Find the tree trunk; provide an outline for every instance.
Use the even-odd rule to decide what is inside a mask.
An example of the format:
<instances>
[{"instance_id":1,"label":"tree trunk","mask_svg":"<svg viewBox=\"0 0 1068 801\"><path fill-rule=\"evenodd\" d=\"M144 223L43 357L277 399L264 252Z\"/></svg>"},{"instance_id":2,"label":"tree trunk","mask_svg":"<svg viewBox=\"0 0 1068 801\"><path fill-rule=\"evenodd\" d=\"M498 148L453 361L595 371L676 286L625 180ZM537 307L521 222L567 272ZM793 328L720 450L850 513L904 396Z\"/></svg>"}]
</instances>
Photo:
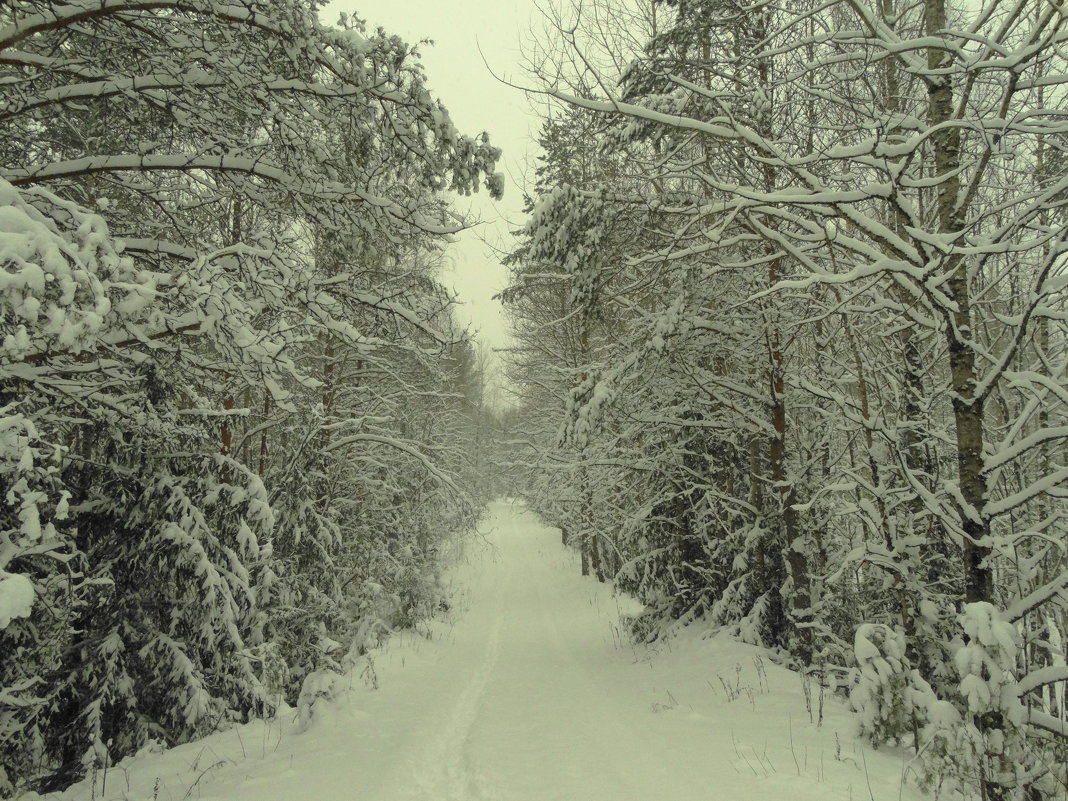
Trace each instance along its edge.
<instances>
[{"instance_id":1,"label":"tree trunk","mask_svg":"<svg viewBox=\"0 0 1068 801\"><path fill-rule=\"evenodd\" d=\"M785 358L778 331L774 327L767 332L770 363L769 387L770 391L770 417L773 431L768 450L770 475L780 504L782 532L782 548L791 585L790 597L784 600L796 635L795 652L802 665L811 664L813 653L811 595L807 563L799 517L795 508L796 498L793 483L788 473L786 462L787 419L785 397ZM774 286L781 278L781 264L779 259L774 259L769 266L769 285Z\"/></svg>"},{"instance_id":2,"label":"tree trunk","mask_svg":"<svg viewBox=\"0 0 1068 801\"><path fill-rule=\"evenodd\" d=\"M991 554L989 542L990 524L983 511L988 489L987 480L983 472L984 419L983 398L976 396L977 374L967 265L962 257L952 255L947 258L949 278L946 284L948 299L956 306L949 311L946 332L953 396L952 405L955 425L959 492L962 502L961 523L963 534L964 602L990 601L993 597L993 575L988 560ZM943 76L928 76L930 127L942 126L931 134L935 174L940 180L937 189L938 233L953 234L962 230L962 213L958 206L961 137L959 127L945 125L953 117L953 94L950 80ZM925 28L927 36L936 36L947 27L945 0L925 0ZM933 71L942 68L948 55L933 46L927 51L928 68Z\"/></svg>"},{"instance_id":3,"label":"tree trunk","mask_svg":"<svg viewBox=\"0 0 1068 801\"><path fill-rule=\"evenodd\" d=\"M988 489L987 479L983 472L984 420L984 398L977 394L977 368L967 264L961 256L951 255L946 258L947 274L946 293L950 302L946 330L956 441L964 581L963 594L965 603L989 602L994 598L993 573L990 563L990 522L984 511ZM953 118L953 92L949 77L932 74L927 77L929 98L928 121L933 130L930 141L933 149L935 177L940 180L937 187L937 205L938 233L952 235L963 230L963 210L958 205L961 138L959 127L946 125ZM947 26L945 0L924 0L925 35L936 38ZM980 788L983 798L992 801L1005 797L1005 788L987 774L987 764L979 766ZM1004 728L1000 713L992 712L973 718L976 727L986 734ZM945 67L950 57L935 46L927 50L927 67L933 72Z\"/></svg>"},{"instance_id":4,"label":"tree trunk","mask_svg":"<svg viewBox=\"0 0 1068 801\"><path fill-rule=\"evenodd\" d=\"M766 338L770 362L769 366L770 420L773 432L768 449L769 470L781 511L781 549L790 583L790 597L782 599L796 639L791 649L803 665L810 664L813 656L811 594L808 567L798 512L793 508L796 501L795 488L787 470L786 457L787 416L785 394L785 353L777 320L773 319L767 323ZM767 101L758 115L758 124L763 135L773 138L774 92L770 59L761 56L757 62L757 80L759 88L766 93ZM762 7L752 16L752 42L763 42L768 34L768 10ZM773 257L768 265L768 287L775 286L783 277L782 257ZM777 183L775 168L765 162L762 171L765 191L773 192Z\"/></svg>"},{"instance_id":5,"label":"tree trunk","mask_svg":"<svg viewBox=\"0 0 1068 801\"><path fill-rule=\"evenodd\" d=\"M263 417L263 429L260 436L260 443L258 469L258 473L261 478L265 475L268 455L268 441L269 441L267 421L269 417L271 408L270 404L271 398L270 392L265 388L264 394Z\"/></svg>"},{"instance_id":6,"label":"tree trunk","mask_svg":"<svg viewBox=\"0 0 1068 801\"><path fill-rule=\"evenodd\" d=\"M221 431L220 438L220 452L225 455L231 455L233 437L229 422L229 418L225 417ZM226 396L223 401L223 410L229 411L233 409L235 404L232 396Z\"/></svg>"}]
</instances>

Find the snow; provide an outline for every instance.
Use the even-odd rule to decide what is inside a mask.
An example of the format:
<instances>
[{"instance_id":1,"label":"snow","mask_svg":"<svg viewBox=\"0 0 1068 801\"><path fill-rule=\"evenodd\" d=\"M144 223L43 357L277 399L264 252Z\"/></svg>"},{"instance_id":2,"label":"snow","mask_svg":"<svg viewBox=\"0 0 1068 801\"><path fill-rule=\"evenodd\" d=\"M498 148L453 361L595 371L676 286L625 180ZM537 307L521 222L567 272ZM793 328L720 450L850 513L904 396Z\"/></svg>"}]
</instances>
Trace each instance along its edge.
<instances>
[{"instance_id":1,"label":"snow","mask_svg":"<svg viewBox=\"0 0 1068 801\"><path fill-rule=\"evenodd\" d=\"M685 801L714 798L760 801L914 800L924 797L901 781L904 751L872 751L853 735L855 722L842 703L811 685L809 713L800 676L774 664L766 651L691 627L658 648L632 646L621 633L620 616L635 612L635 603L614 595L611 587L578 575L577 555L560 545L560 536L516 503L493 503L480 535L464 540L452 571L453 605L448 617L393 636L385 648L358 658L349 675L323 674L308 683L303 713L288 708L277 720L253 722L162 753L149 749L106 772L97 773L95 790L86 782L50 799L200 798L206 801L260 801L313 798L317 801ZM822 726L816 725L818 703L824 709Z\"/></svg>"},{"instance_id":2,"label":"snow","mask_svg":"<svg viewBox=\"0 0 1068 801\"><path fill-rule=\"evenodd\" d=\"M31 581L27 576L19 574L11 574L0 570L0 630L6 628L13 619L29 617L34 599L34 589Z\"/></svg>"},{"instance_id":3,"label":"snow","mask_svg":"<svg viewBox=\"0 0 1068 801\"><path fill-rule=\"evenodd\" d=\"M959 619L967 637L967 643L957 650L954 656L954 662L961 677L960 690L962 697L967 698L969 710L977 716L995 710L1017 724L1024 718L1024 709L1016 697L1018 690L1013 672L1018 650L1018 635L1014 626L1003 618L992 604L986 602L966 603Z\"/></svg>"}]
</instances>

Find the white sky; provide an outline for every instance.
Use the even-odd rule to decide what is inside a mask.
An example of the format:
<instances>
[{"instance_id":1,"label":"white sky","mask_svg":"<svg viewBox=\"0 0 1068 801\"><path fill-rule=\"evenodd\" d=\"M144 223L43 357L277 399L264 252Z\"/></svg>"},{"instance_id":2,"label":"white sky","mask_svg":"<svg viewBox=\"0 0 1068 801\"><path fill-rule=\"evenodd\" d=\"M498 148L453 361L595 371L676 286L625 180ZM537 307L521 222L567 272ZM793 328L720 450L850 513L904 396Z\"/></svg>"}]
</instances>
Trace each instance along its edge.
<instances>
[{"instance_id":1,"label":"white sky","mask_svg":"<svg viewBox=\"0 0 1068 801\"><path fill-rule=\"evenodd\" d=\"M460 132L472 135L488 130L493 144L504 149L498 168L506 177L505 199L493 203L485 191L471 198L470 209L484 223L460 236L460 241L449 248L452 267L443 277L444 282L455 289L463 303L459 317L480 331L478 339L494 347L508 344L507 327L500 305L491 298L506 285L507 271L492 248L510 250L513 243L509 232L522 223L522 186L526 175L533 172L534 141L540 126L523 93L499 82L486 66L513 83L525 84L520 68L520 43L530 29L535 12L533 0L468 0L462 3L445 0L334 0L319 14L325 23L335 24L341 11L366 20L370 29L379 26L411 43L430 38L435 44L419 46L432 93L445 104ZM458 197L455 207L465 211L467 200Z\"/></svg>"}]
</instances>

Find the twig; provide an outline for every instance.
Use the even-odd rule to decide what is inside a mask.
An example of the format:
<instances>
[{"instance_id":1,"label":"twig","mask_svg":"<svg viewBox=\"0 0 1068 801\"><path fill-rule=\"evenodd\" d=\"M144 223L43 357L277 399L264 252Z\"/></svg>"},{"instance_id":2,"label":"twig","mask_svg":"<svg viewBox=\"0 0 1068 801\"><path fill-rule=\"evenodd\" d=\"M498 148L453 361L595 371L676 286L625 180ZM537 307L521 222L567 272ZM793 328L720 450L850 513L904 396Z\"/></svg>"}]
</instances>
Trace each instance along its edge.
<instances>
[{"instance_id":1,"label":"twig","mask_svg":"<svg viewBox=\"0 0 1068 801\"><path fill-rule=\"evenodd\" d=\"M210 765L202 770L193 783L187 790L181 801L186 801L202 779L206 775L211 771L225 764L226 760L219 760L219 761Z\"/></svg>"},{"instance_id":2,"label":"twig","mask_svg":"<svg viewBox=\"0 0 1068 801\"><path fill-rule=\"evenodd\" d=\"M865 777L869 794L871 801L874 801L874 797L871 786L870 782L870 778L866 761L866 757L864 752L862 749L861 754L864 769Z\"/></svg>"},{"instance_id":3,"label":"twig","mask_svg":"<svg viewBox=\"0 0 1068 801\"><path fill-rule=\"evenodd\" d=\"M796 755L792 730L792 716L788 714L788 724L790 743L790 748L793 759L795 763L795 767L797 771L797 775L801 777L801 769Z\"/></svg>"}]
</instances>

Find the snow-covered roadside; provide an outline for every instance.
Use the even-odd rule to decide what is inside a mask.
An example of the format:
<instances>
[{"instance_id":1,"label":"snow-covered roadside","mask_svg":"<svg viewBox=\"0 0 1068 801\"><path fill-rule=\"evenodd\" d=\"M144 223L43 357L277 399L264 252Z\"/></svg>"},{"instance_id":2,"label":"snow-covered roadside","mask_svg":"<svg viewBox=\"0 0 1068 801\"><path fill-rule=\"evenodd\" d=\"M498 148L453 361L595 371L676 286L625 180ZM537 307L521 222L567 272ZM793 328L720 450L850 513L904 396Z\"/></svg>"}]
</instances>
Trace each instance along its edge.
<instances>
[{"instance_id":1,"label":"snow-covered roadside","mask_svg":"<svg viewBox=\"0 0 1068 801\"><path fill-rule=\"evenodd\" d=\"M450 617L398 635L343 682L333 702L318 702L310 727L301 733L291 710L275 721L252 723L164 753L141 755L97 777L95 793L87 782L51 799L163 799L365 801L687 801L691 799L822 801L918 799L924 796L902 783L903 753L872 750L856 739L850 713L837 699L825 698L823 726L816 726L820 692L812 688L809 714L799 676L771 663L759 649L719 636L706 639L689 630L656 652L631 646L620 636L619 615L626 605L605 586L579 576L574 555L559 544L559 536L520 507L498 502L491 507L482 536L472 541L452 574L456 603Z\"/></svg>"}]
</instances>

